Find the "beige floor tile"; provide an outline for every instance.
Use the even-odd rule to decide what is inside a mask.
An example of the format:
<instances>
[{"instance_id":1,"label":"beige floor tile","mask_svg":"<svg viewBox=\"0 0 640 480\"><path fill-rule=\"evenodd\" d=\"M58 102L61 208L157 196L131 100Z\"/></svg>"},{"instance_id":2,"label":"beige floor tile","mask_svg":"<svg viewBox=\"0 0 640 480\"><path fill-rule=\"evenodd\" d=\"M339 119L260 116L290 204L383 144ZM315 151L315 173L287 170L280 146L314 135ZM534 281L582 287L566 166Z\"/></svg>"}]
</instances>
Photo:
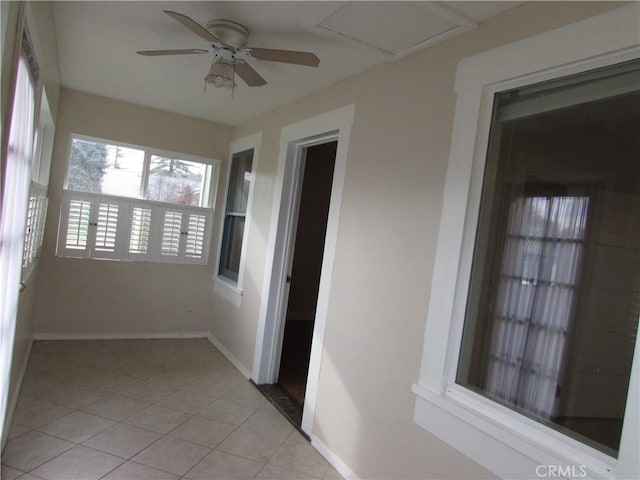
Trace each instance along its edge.
<instances>
[{"instance_id":1,"label":"beige floor tile","mask_svg":"<svg viewBox=\"0 0 640 480\"><path fill-rule=\"evenodd\" d=\"M23 471L29 471L74 446L72 443L35 431L31 431L13 440L7 442L6 446L2 455L2 463L10 467Z\"/></svg>"},{"instance_id":2,"label":"beige floor tile","mask_svg":"<svg viewBox=\"0 0 640 480\"><path fill-rule=\"evenodd\" d=\"M121 465L101 479L104 480L178 480L179 476L156 469L129 461Z\"/></svg>"},{"instance_id":3,"label":"beige floor tile","mask_svg":"<svg viewBox=\"0 0 640 480\"><path fill-rule=\"evenodd\" d=\"M124 462L124 459L91 449L81 446L76 446L29 473L46 480L97 480Z\"/></svg>"},{"instance_id":4,"label":"beige floor tile","mask_svg":"<svg viewBox=\"0 0 640 480\"><path fill-rule=\"evenodd\" d=\"M259 409L259 410L267 412L276 414L280 414L276 407L271 403L272 402L266 401Z\"/></svg>"},{"instance_id":5,"label":"beige floor tile","mask_svg":"<svg viewBox=\"0 0 640 480\"><path fill-rule=\"evenodd\" d=\"M17 406L14 415L13 422L23 426L34 428L51 422L72 412L71 408L38 399Z\"/></svg>"},{"instance_id":6,"label":"beige floor tile","mask_svg":"<svg viewBox=\"0 0 640 480\"><path fill-rule=\"evenodd\" d=\"M298 472L291 470L282 468L271 465L265 465L263 468L255 478L257 480L313 480L319 477L314 477L302 474Z\"/></svg>"},{"instance_id":7,"label":"beige floor tile","mask_svg":"<svg viewBox=\"0 0 640 480\"><path fill-rule=\"evenodd\" d=\"M164 437L131 459L142 464L178 475L184 474L211 452L211 449L175 438L169 437Z\"/></svg>"},{"instance_id":8,"label":"beige floor tile","mask_svg":"<svg viewBox=\"0 0 640 480\"><path fill-rule=\"evenodd\" d=\"M270 459L269 464L296 471L308 475L321 478L326 472L329 466L325 459L308 443L302 443L294 441L285 441Z\"/></svg>"},{"instance_id":9,"label":"beige floor tile","mask_svg":"<svg viewBox=\"0 0 640 480\"><path fill-rule=\"evenodd\" d=\"M36 400L38 398L29 395L25 393L21 392L19 396L16 404L18 405L22 405L29 402Z\"/></svg>"},{"instance_id":10,"label":"beige floor tile","mask_svg":"<svg viewBox=\"0 0 640 480\"><path fill-rule=\"evenodd\" d=\"M97 415L115 420L122 420L152 405L151 403L136 399L117 395L110 395L94 403L83 408L82 410Z\"/></svg>"},{"instance_id":11,"label":"beige floor tile","mask_svg":"<svg viewBox=\"0 0 640 480\"><path fill-rule=\"evenodd\" d=\"M182 369L172 368L165 373L153 376L149 379L152 381L160 381L177 388L181 388L194 382L204 375L204 373L200 371L196 371L182 367Z\"/></svg>"},{"instance_id":12,"label":"beige floor tile","mask_svg":"<svg viewBox=\"0 0 640 480\"><path fill-rule=\"evenodd\" d=\"M114 421L80 411L76 411L53 422L39 428L40 431L75 443L80 443L102 431L114 425Z\"/></svg>"},{"instance_id":13,"label":"beige floor tile","mask_svg":"<svg viewBox=\"0 0 640 480\"><path fill-rule=\"evenodd\" d=\"M195 416L173 430L170 435L181 439L212 448L214 448L226 438L235 428L235 426L210 420L203 417Z\"/></svg>"},{"instance_id":14,"label":"beige floor tile","mask_svg":"<svg viewBox=\"0 0 640 480\"><path fill-rule=\"evenodd\" d=\"M24 473L24 472L14 469L3 464L3 465L0 466L0 478L3 480L12 480L18 477Z\"/></svg>"},{"instance_id":15,"label":"beige floor tile","mask_svg":"<svg viewBox=\"0 0 640 480\"><path fill-rule=\"evenodd\" d=\"M164 373L163 369L157 366L149 364L143 363L129 363L114 371L120 374L127 375L133 378L141 380L146 380L154 375L158 375Z\"/></svg>"},{"instance_id":16,"label":"beige floor tile","mask_svg":"<svg viewBox=\"0 0 640 480\"><path fill-rule=\"evenodd\" d=\"M7 440L10 440L16 438L21 435L28 432L30 429L26 427L13 423L11 426L7 435Z\"/></svg>"},{"instance_id":17,"label":"beige floor tile","mask_svg":"<svg viewBox=\"0 0 640 480\"><path fill-rule=\"evenodd\" d=\"M161 437L161 435L153 432L130 425L120 423L85 441L83 445L108 453L125 458L131 458L140 452Z\"/></svg>"},{"instance_id":18,"label":"beige floor tile","mask_svg":"<svg viewBox=\"0 0 640 480\"><path fill-rule=\"evenodd\" d=\"M327 470L322 478L324 480L344 480L344 476L343 478L338 471L330 465L329 466Z\"/></svg>"},{"instance_id":19,"label":"beige floor tile","mask_svg":"<svg viewBox=\"0 0 640 480\"><path fill-rule=\"evenodd\" d=\"M264 463L221 452L216 450L206 457L185 475L185 478L196 480L235 480L252 479L259 472Z\"/></svg>"},{"instance_id":20,"label":"beige floor tile","mask_svg":"<svg viewBox=\"0 0 640 480\"><path fill-rule=\"evenodd\" d=\"M179 390L174 393L158 401L157 404L163 406L187 413L194 414L214 401L214 398L198 393L185 390Z\"/></svg>"},{"instance_id":21,"label":"beige floor tile","mask_svg":"<svg viewBox=\"0 0 640 480\"><path fill-rule=\"evenodd\" d=\"M265 462L273 455L282 443L283 439L259 432L247 429L242 426L229 435L216 449L222 451L258 461Z\"/></svg>"},{"instance_id":22,"label":"beige floor tile","mask_svg":"<svg viewBox=\"0 0 640 480\"><path fill-rule=\"evenodd\" d=\"M29 473L25 473L25 474L17 478L16 480L43 480L39 477L37 477Z\"/></svg>"},{"instance_id":23,"label":"beige floor tile","mask_svg":"<svg viewBox=\"0 0 640 480\"><path fill-rule=\"evenodd\" d=\"M153 381L147 380L122 389L117 392L120 395L148 402L154 403L175 392L176 388L168 385L160 381Z\"/></svg>"},{"instance_id":24,"label":"beige floor tile","mask_svg":"<svg viewBox=\"0 0 640 480\"><path fill-rule=\"evenodd\" d=\"M255 386L248 381L245 381L232 389L222 397L234 401L239 401L257 407L261 407L263 404L268 403L266 399L258 390Z\"/></svg>"},{"instance_id":25,"label":"beige floor tile","mask_svg":"<svg viewBox=\"0 0 640 480\"><path fill-rule=\"evenodd\" d=\"M277 437L281 440L285 440L294 429L292 425L279 413L271 413L260 410L256 412L241 425L244 427L259 432L268 434Z\"/></svg>"},{"instance_id":26,"label":"beige floor tile","mask_svg":"<svg viewBox=\"0 0 640 480\"><path fill-rule=\"evenodd\" d=\"M48 392L46 399L54 403L60 404L72 408L80 408L93 403L109 394L108 392L79 385L60 385L59 388L55 388Z\"/></svg>"},{"instance_id":27,"label":"beige floor tile","mask_svg":"<svg viewBox=\"0 0 640 480\"><path fill-rule=\"evenodd\" d=\"M108 372L101 372L99 375L91 378L84 378L82 382L82 386L88 386L96 388L112 393L114 393L125 388L130 387L139 383L142 381L131 376Z\"/></svg>"},{"instance_id":28,"label":"beige floor tile","mask_svg":"<svg viewBox=\"0 0 640 480\"><path fill-rule=\"evenodd\" d=\"M237 426L241 424L247 419L256 411L256 407L240 402L233 401L228 399L220 399L199 411L198 414L207 418Z\"/></svg>"},{"instance_id":29,"label":"beige floor tile","mask_svg":"<svg viewBox=\"0 0 640 480\"><path fill-rule=\"evenodd\" d=\"M204 375L194 382L182 388L216 398L217 398L227 393L231 390L239 385L246 380L234 367L222 367L209 374Z\"/></svg>"},{"instance_id":30,"label":"beige floor tile","mask_svg":"<svg viewBox=\"0 0 640 480\"><path fill-rule=\"evenodd\" d=\"M126 423L153 431L159 433L166 434L183 423L188 420L191 416L185 413L159 406L153 405L125 419Z\"/></svg>"}]
</instances>

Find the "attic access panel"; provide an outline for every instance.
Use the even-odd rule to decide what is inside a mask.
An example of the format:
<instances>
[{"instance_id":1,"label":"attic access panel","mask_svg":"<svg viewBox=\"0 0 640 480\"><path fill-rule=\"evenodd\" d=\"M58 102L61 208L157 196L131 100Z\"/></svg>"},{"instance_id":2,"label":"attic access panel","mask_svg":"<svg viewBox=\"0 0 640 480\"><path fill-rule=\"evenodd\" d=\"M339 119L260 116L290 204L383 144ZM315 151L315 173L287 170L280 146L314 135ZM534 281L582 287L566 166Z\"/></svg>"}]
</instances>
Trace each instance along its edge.
<instances>
[{"instance_id":1,"label":"attic access panel","mask_svg":"<svg viewBox=\"0 0 640 480\"><path fill-rule=\"evenodd\" d=\"M473 26L472 22L442 5L438 5L433 2L383 2L349 2L318 23L316 28L351 41L362 44L393 57L400 57L431 44L442 40L452 34Z\"/></svg>"}]
</instances>

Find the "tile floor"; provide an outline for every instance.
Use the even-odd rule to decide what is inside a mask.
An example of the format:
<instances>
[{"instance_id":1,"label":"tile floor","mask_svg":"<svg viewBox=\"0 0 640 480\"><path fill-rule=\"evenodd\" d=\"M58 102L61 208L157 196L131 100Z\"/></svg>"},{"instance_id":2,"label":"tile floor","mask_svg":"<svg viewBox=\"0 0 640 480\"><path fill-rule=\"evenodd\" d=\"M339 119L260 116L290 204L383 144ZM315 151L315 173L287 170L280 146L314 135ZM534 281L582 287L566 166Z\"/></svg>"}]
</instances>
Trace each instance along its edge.
<instances>
[{"instance_id":1,"label":"tile floor","mask_svg":"<svg viewBox=\"0 0 640 480\"><path fill-rule=\"evenodd\" d=\"M67 480L212 479L340 479L339 475L324 459L252 385L205 339L170 339L164 340L60 341L34 343L7 443L2 456L1 478L5 480L22 479Z\"/></svg>"}]
</instances>

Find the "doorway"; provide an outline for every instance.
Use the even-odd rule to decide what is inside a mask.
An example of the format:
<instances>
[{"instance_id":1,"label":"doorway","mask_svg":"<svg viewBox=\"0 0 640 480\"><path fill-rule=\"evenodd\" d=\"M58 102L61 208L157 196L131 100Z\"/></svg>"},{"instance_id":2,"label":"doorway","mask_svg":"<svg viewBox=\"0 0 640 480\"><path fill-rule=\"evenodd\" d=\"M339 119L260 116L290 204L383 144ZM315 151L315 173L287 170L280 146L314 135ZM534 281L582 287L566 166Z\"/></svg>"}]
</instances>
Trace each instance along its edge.
<instances>
[{"instance_id":1,"label":"doorway","mask_svg":"<svg viewBox=\"0 0 640 480\"><path fill-rule=\"evenodd\" d=\"M296 175L293 181L293 197L289 232L284 261L285 266L280 327L281 348L277 366L277 375L273 384L263 384L259 387L296 427L300 428L304 404L322 268L338 141L326 141L302 148Z\"/></svg>"},{"instance_id":2,"label":"doorway","mask_svg":"<svg viewBox=\"0 0 640 480\"><path fill-rule=\"evenodd\" d=\"M284 321L284 330L278 378L278 383L300 408L304 402L320 280L335 161L337 140L324 144L307 147L304 153L304 164L301 170L302 181L292 257L291 268L287 278L289 289Z\"/></svg>"}]
</instances>

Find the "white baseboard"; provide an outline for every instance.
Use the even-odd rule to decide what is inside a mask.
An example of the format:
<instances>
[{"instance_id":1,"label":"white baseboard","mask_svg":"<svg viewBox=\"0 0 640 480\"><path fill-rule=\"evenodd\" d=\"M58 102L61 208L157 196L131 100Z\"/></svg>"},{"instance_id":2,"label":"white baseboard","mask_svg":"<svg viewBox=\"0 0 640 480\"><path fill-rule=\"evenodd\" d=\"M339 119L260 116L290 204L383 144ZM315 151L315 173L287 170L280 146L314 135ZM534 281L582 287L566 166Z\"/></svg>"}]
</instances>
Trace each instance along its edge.
<instances>
[{"instance_id":1,"label":"white baseboard","mask_svg":"<svg viewBox=\"0 0 640 480\"><path fill-rule=\"evenodd\" d=\"M33 342L33 338L29 343L24 357L22 361L22 365L19 372L17 382L12 396L9 400L7 407L7 411L6 420L2 431L3 433L0 442L0 451L4 450L5 445L8 435L9 430L17 404L29 359Z\"/></svg>"},{"instance_id":2,"label":"white baseboard","mask_svg":"<svg viewBox=\"0 0 640 480\"><path fill-rule=\"evenodd\" d=\"M222 344L212 333L208 332L205 337L208 339L240 372L245 378L250 379L252 375L250 370L245 367L243 363Z\"/></svg>"},{"instance_id":3,"label":"white baseboard","mask_svg":"<svg viewBox=\"0 0 640 480\"><path fill-rule=\"evenodd\" d=\"M342 477L348 480L356 480L358 478L352 470L325 444L315 436L311 434L311 444L338 472Z\"/></svg>"},{"instance_id":4,"label":"white baseboard","mask_svg":"<svg viewBox=\"0 0 640 480\"><path fill-rule=\"evenodd\" d=\"M53 341L58 340L106 340L129 339L153 339L208 338L209 332L172 332L170 333L89 333L85 334L65 333L34 333L34 340L39 340L44 341L49 340Z\"/></svg>"}]
</instances>

